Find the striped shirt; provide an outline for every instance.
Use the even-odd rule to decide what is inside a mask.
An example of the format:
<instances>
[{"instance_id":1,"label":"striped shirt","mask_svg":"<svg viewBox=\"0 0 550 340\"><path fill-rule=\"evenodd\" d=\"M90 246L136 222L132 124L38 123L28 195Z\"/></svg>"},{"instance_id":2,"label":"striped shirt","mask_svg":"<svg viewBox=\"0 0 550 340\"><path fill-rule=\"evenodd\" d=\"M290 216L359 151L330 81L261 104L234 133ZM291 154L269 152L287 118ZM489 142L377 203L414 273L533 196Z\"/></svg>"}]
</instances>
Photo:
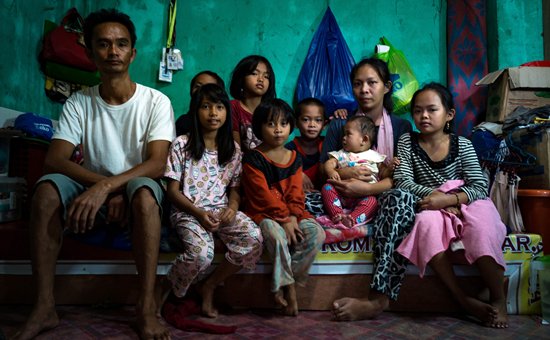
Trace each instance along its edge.
<instances>
[{"instance_id":1,"label":"striped shirt","mask_svg":"<svg viewBox=\"0 0 550 340\"><path fill-rule=\"evenodd\" d=\"M469 202L486 198L488 193L488 181L482 171L475 151L470 141L463 137L451 133L449 152L445 159L437 162L432 161L418 143L418 133L414 132L401 135L397 147L397 155L401 163L396 169L394 175L394 183L397 188L407 190L421 198L428 196L431 192L449 180L462 180L466 183L460 189L467 195Z\"/></svg>"}]
</instances>

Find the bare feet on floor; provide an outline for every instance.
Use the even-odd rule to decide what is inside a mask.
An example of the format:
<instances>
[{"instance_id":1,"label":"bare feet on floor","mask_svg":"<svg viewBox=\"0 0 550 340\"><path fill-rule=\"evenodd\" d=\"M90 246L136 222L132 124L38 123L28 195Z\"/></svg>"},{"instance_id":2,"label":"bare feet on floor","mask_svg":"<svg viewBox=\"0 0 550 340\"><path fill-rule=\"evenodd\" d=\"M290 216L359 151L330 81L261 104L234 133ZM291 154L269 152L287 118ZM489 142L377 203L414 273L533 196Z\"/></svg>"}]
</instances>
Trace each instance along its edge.
<instances>
[{"instance_id":1,"label":"bare feet on floor","mask_svg":"<svg viewBox=\"0 0 550 340\"><path fill-rule=\"evenodd\" d=\"M489 326L493 328L508 328L508 317L507 312L506 299L503 298L503 299L492 301L491 304L493 307L497 309L497 314L494 318L492 322L487 326Z\"/></svg>"},{"instance_id":2,"label":"bare feet on floor","mask_svg":"<svg viewBox=\"0 0 550 340\"><path fill-rule=\"evenodd\" d=\"M155 303L151 304L145 304L139 303L136 305L137 323L137 329L140 339L155 340L170 340L170 334L168 329L160 323L159 317L157 316L158 310Z\"/></svg>"},{"instance_id":3,"label":"bare feet on floor","mask_svg":"<svg viewBox=\"0 0 550 340\"><path fill-rule=\"evenodd\" d=\"M372 319L380 314L388 307L389 303L388 299L384 298L371 300L367 299L347 298L342 298L334 301L332 310L334 315L334 320L339 321L350 321Z\"/></svg>"},{"instance_id":4,"label":"bare feet on floor","mask_svg":"<svg viewBox=\"0 0 550 340\"><path fill-rule=\"evenodd\" d=\"M288 302L286 300L284 296L284 293L282 289L281 289L276 292L275 291L274 297L275 303L279 306L286 307L288 306Z\"/></svg>"},{"instance_id":5,"label":"bare feet on floor","mask_svg":"<svg viewBox=\"0 0 550 340\"><path fill-rule=\"evenodd\" d=\"M54 306L43 307L39 306L35 306L29 317L26 322L21 329L16 332L11 338L18 340L24 340L31 339L35 337L39 334L43 332L56 327L59 323L59 319Z\"/></svg>"},{"instance_id":6,"label":"bare feet on floor","mask_svg":"<svg viewBox=\"0 0 550 340\"><path fill-rule=\"evenodd\" d=\"M297 316L298 314L298 305L295 287L294 283L285 287L284 288L285 294L285 298L287 302L287 304L283 309L283 311L284 315L291 316Z\"/></svg>"},{"instance_id":7,"label":"bare feet on floor","mask_svg":"<svg viewBox=\"0 0 550 340\"><path fill-rule=\"evenodd\" d=\"M156 310L157 317L162 317L162 309L167 299L170 294L172 289L172 285L170 281L165 277L162 277L159 285L155 291L155 301L157 308L157 312Z\"/></svg>"},{"instance_id":8,"label":"bare feet on floor","mask_svg":"<svg viewBox=\"0 0 550 340\"><path fill-rule=\"evenodd\" d=\"M461 306L466 310L466 312L478 319L484 325L489 327L498 316L498 309L486 303L472 297L465 297L465 299L460 302Z\"/></svg>"},{"instance_id":9,"label":"bare feet on floor","mask_svg":"<svg viewBox=\"0 0 550 340\"><path fill-rule=\"evenodd\" d=\"M213 303L213 299L214 291L216 287L206 284L208 283L203 283L197 287L197 290L202 299L202 307L201 305L202 314L206 316L211 318L215 318L218 316L218 312Z\"/></svg>"}]
</instances>

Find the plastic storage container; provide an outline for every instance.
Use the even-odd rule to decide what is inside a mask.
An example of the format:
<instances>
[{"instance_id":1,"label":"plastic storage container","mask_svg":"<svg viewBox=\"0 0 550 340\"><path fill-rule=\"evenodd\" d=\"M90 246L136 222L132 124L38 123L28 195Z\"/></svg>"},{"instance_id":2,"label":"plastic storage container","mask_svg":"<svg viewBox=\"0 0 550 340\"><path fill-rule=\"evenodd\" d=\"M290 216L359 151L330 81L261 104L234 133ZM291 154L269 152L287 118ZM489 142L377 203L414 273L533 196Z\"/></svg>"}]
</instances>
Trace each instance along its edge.
<instances>
[{"instance_id":1,"label":"plastic storage container","mask_svg":"<svg viewBox=\"0 0 550 340\"><path fill-rule=\"evenodd\" d=\"M540 290L541 298L542 323L546 325L550 325L550 255L546 255L548 256L543 256L536 259L532 262L533 275L538 277L538 285Z\"/></svg>"},{"instance_id":2,"label":"plastic storage container","mask_svg":"<svg viewBox=\"0 0 550 340\"><path fill-rule=\"evenodd\" d=\"M524 189L518 189L518 202L522 216L526 232L541 235L544 248L548 254L550 247L550 190Z\"/></svg>"},{"instance_id":3,"label":"plastic storage container","mask_svg":"<svg viewBox=\"0 0 550 340\"><path fill-rule=\"evenodd\" d=\"M13 221L21 219L22 209L26 191L26 182L24 178L14 177L0 176L0 223Z\"/></svg>"}]
</instances>

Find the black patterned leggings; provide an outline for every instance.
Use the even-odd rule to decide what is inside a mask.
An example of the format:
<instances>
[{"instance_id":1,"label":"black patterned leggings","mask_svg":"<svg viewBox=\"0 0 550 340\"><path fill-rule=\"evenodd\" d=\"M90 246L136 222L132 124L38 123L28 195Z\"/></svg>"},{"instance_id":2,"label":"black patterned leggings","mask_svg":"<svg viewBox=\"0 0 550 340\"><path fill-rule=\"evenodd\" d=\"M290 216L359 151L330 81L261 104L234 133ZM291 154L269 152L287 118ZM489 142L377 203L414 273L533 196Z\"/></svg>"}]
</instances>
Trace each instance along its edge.
<instances>
[{"instance_id":1,"label":"black patterned leggings","mask_svg":"<svg viewBox=\"0 0 550 340\"><path fill-rule=\"evenodd\" d=\"M374 254L374 268L373 277L370 288L386 295L393 300L397 300L398 295L405 275L406 267L408 260L395 251L397 248L410 231L414 223L415 217L415 210L416 196L406 191L398 189L393 189L379 195L378 199L379 207L378 214L374 222L373 246Z\"/></svg>"}]
</instances>

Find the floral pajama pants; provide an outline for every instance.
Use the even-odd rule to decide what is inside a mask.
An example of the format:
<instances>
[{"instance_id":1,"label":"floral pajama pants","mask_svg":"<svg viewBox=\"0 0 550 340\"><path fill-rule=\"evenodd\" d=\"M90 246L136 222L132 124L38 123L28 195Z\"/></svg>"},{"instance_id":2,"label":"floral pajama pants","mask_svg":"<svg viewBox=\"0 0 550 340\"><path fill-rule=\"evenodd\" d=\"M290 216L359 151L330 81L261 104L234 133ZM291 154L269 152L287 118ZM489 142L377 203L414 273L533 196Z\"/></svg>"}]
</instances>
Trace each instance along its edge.
<instances>
[{"instance_id":1,"label":"floral pajama pants","mask_svg":"<svg viewBox=\"0 0 550 340\"><path fill-rule=\"evenodd\" d=\"M184 251L175 258L166 277L172 282L173 292L177 297L183 297L193 282L203 279L207 270L210 266L214 257L214 242L213 233L205 230L193 216L183 213L176 213L171 217L172 225L176 228L178 235L184 246ZM232 264L252 270L261 255L263 238L259 228L254 222L241 211L237 211L236 216L232 223L221 227L215 232L225 245L227 249L225 259Z\"/></svg>"},{"instance_id":2,"label":"floral pajama pants","mask_svg":"<svg viewBox=\"0 0 550 340\"><path fill-rule=\"evenodd\" d=\"M280 288L294 283L304 285L307 279L310 268L318 251L324 242L325 237L325 233L321 226L313 219L305 219L299 222L299 227L302 231L304 235L304 239L296 245L289 247L285 231L281 225L273 220L269 219L265 219L260 223L260 227L265 240L265 246L273 264L273 271L271 289L274 293L280 290Z\"/></svg>"}]
</instances>

